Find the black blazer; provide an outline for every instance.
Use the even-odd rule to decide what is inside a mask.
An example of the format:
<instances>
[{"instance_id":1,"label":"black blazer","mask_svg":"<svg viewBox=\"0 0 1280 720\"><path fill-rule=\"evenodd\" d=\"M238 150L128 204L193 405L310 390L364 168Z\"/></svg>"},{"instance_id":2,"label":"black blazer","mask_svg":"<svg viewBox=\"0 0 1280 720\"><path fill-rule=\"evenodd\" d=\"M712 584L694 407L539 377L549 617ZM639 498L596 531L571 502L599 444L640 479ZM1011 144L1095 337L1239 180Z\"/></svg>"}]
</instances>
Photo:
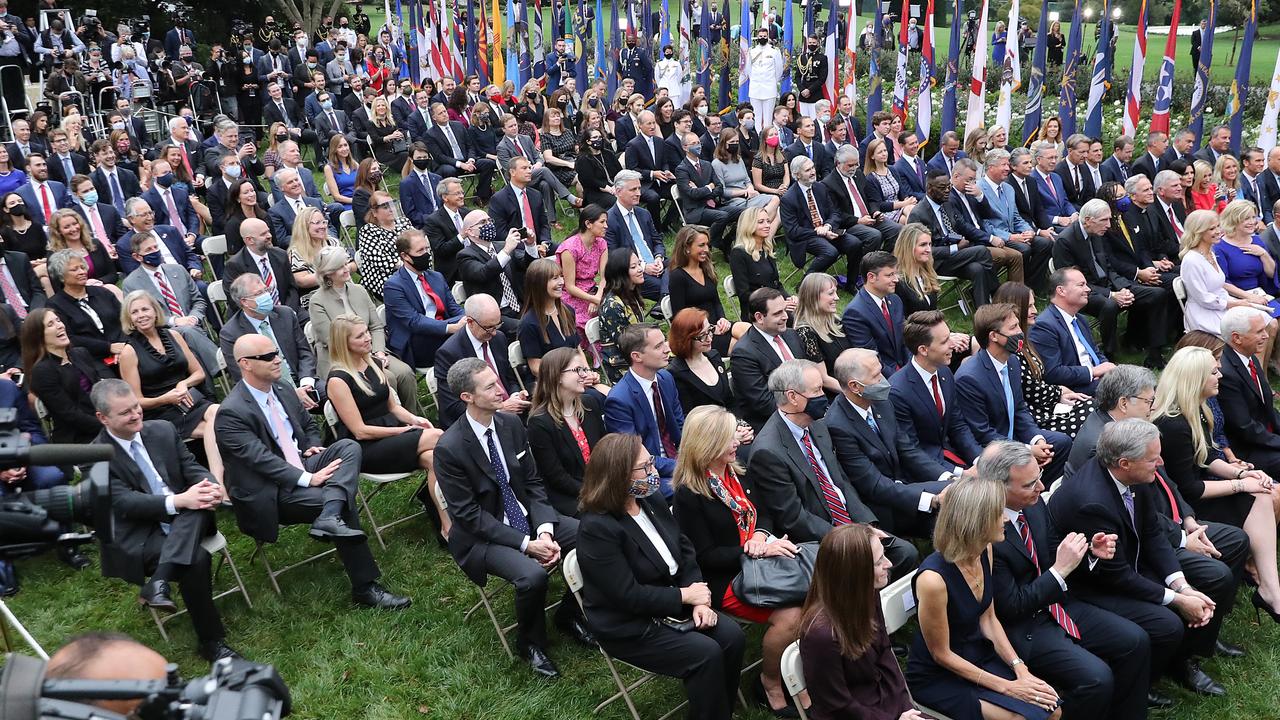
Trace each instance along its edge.
<instances>
[{"instance_id":1,"label":"black blazer","mask_svg":"<svg viewBox=\"0 0 1280 720\"><path fill-rule=\"evenodd\" d=\"M66 176L61 158L57 154L52 154L47 157L49 179L60 182L70 187L71 177ZM90 171L89 161L79 153L72 151L69 155L74 173L88 175ZM106 199L110 200L109 194Z\"/></svg>"},{"instance_id":2,"label":"black blazer","mask_svg":"<svg viewBox=\"0 0 1280 720\"><path fill-rule=\"evenodd\" d=\"M839 464L864 501L880 516L889 517L882 510L891 510L907 515L917 512L922 489L911 484L937 480L937 475L926 477L926 468L905 465L899 453L898 445L905 442L915 444L898 429L892 403L886 400L872 405L879 433L873 430L846 397L840 396L833 402L825 420Z\"/></svg>"},{"instance_id":3,"label":"black blazer","mask_svg":"<svg viewBox=\"0 0 1280 720\"><path fill-rule=\"evenodd\" d=\"M1037 229L1048 229L1052 227L1051 219L1043 206L1034 177L1028 177L1023 181L1026 186L1025 193L1012 174L1005 181L1013 190L1017 211L1028 223Z\"/></svg>"},{"instance_id":4,"label":"black blazer","mask_svg":"<svg viewBox=\"0 0 1280 720\"><path fill-rule=\"evenodd\" d=\"M1226 436L1232 448L1243 458L1262 464L1280 455L1280 415L1275 408L1273 394L1260 362L1254 359L1261 382L1261 391L1253 381L1249 368L1232 348L1227 347L1222 354L1219 404L1223 412Z\"/></svg>"},{"instance_id":5,"label":"black blazer","mask_svg":"<svg viewBox=\"0 0 1280 720\"><path fill-rule=\"evenodd\" d=\"M525 226L520 205L512 186L507 185L495 193L489 202L488 213L494 222L496 233L495 244L499 246L504 243L510 229ZM533 218L534 226L533 230L538 243L545 243L549 245L553 243L551 228L543 209L541 192L528 185L525 189Z\"/></svg>"},{"instance_id":6,"label":"black blazer","mask_svg":"<svg viewBox=\"0 0 1280 720\"><path fill-rule=\"evenodd\" d=\"M577 553L584 581L583 604L589 626L597 636L612 639L637 638L650 629L656 618L680 616L688 612L681 602L680 588L703 580L691 542L681 534L675 519L659 495L638 500L639 507L651 520L678 565L674 577L648 537L633 520L622 513L583 513L580 519L577 543Z\"/></svg>"},{"instance_id":7,"label":"black blazer","mask_svg":"<svg viewBox=\"0 0 1280 720\"><path fill-rule=\"evenodd\" d=\"M730 355L734 396L738 399L742 417L758 432L776 413L776 405L772 392L768 391L767 382L769 374L781 364L782 360L773 343L758 330L753 327L735 345ZM795 331L788 328L780 335L795 359L804 357L802 345Z\"/></svg>"},{"instance_id":8,"label":"black blazer","mask_svg":"<svg viewBox=\"0 0 1280 720\"><path fill-rule=\"evenodd\" d=\"M1038 502L1022 510L1034 545L1038 562L1034 562L1014 523L1004 521L1004 538L993 545L994 562L992 568L993 599L997 615L1012 636L1028 633L1036 615L1053 603L1062 603L1068 596L1056 579L1048 570L1053 564L1057 547L1048 544L1050 532L1048 515L1043 502Z\"/></svg>"},{"instance_id":9,"label":"black blazer","mask_svg":"<svg viewBox=\"0 0 1280 720\"><path fill-rule=\"evenodd\" d=\"M456 279L462 281L468 296L480 293L488 294L500 303L502 298L502 285L498 273L505 273L518 300L522 299L524 272L533 259L525 252L525 246L522 244L517 246L509 262L504 267L499 264L496 254L492 254L474 245L465 246L457 255ZM502 247L501 240L494 243L495 252Z\"/></svg>"},{"instance_id":10,"label":"black blazer","mask_svg":"<svg viewBox=\"0 0 1280 720\"><path fill-rule=\"evenodd\" d=\"M291 264L285 251L275 247L268 247L267 256L278 290L280 303L289 307L305 322L308 315L302 311L299 291L294 282ZM224 285L228 288L242 274L250 273L261 275L261 270L245 247L226 260L223 273Z\"/></svg>"},{"instance_id":11,"label":"black blazer","mask_svg":"<svg viewBox=\"0 0 1280 720\"><path fill-rule=\"evenodd\" d=\"M713 349L707 352L706 356L716 369L719 377L718 385L714 387L706 385L697 375L692 372L683 358L673 357L666 369L671 375L675 382L681 406L686 414L694 408L705 405L721 406L736 414L736 400L723 361L718 352Z\"/></svg>"},{"instance_id":12,"label":"black blazer","mask_svg":"<svg viewBox=\"0 0 1280 720\"><path fill-rule=\"evenodd\" d=\"M1096 193L1091 173L1085 164L1077 167L1077 172L1080 178L1081 187L1077 188L1071 173L1069 163L1064 159L1059 162L1053 172L1060 177L1069 202L1077 208L1081 207L1084 203L1093 198Z\"/></svg>"},{"instance_id":13,"label":"black blazer","mask_svg":"<svg viewBox=\"0 0 1280 720\"><path fill-rule=\"evenodd\" d=\"M19 293L27 304L29 310L45 306L47 301L43 286L35 273L29 257L26 253L14 250L5 250L3 253L4 263L9 269ZM38 230L33 225L33 231ZM39 236L44 237L42 231Z\"/></svg>"},{"instance_id":14,"label":"black blazer","mask_svg":"<svg viewBox=\"0 0 1280 720\"><path fill-rule=\"evenodd\" d=\"M547 412L539 412L530 416L527 423L530 446L537 466L545 481L549 503L561 514L574 517L578 516L578 500L583 481L586 466L574 435L567 425L557 425ZM584 413L580 423L589 447L593 447L605 433L603 411L600 400L590 392L582 397Z\"/></svg>"},{"instance_id":15,"label":"black blazer","mask_svg":"<svg viewBox=\"0 0 1280 720\"><path fill-rule=\"evenodd\" d=\"M465 327L447 338L436 351L433 368L437 383L437 395L439 406L439 427L448 429L465 411L465 405L448 386L447 377L449 369L460 359L476 357L467 329ZM518 377L509 364L508 355L508 342L503 332L499 330L489 344L493 362L497 365L504 386L510 395L519 389Z\"/></svg>"},{"instance_id":16,"label":"black blazer","mask_svg":"<svg viewBox=\"0 0 1280 720\"><path fill-rule=\"evenodd\" d=\"M679 487L674 494L674 512L681 531L693 545L699 567L710 589L712 606L719 609L722 605L726 589L741 570L743 554L738 527L729 508L717 498L700 495L685 487ZM758 495L744 478L739 478L749 501L758 502ZM768 532L769 528L760 524L758 516L756 529Z\"/></svg>"},{"instance_id":17,"label":"black blazer","mask_svg":"<svg viewBox=\"0 0 1280 720\"><path fill-rule=\"evenodd\" d=\"M457 256L464 246L453 221L445 208L442 206L428 217L423 228L429 241L434 268L451 285L455 282L457 273ZM464 206L457 212L464 219L469 210Z\"/></svg>"},{"instance_id":18,"label":"black blazer","mask_svg":"<svg viewBox=\"0 0 1280 720\"><path fill-rule=\"evenodd\" d=\"M89 353L85 348L74 346L68 349L68 363L53 355L46 355L27 371L27 386L32 394L44 403L54 426L49 439L55 443L89 444L102 428L101 424L97 419L88 392L81 383L81 375L86 378L90 387L99 380L116 376L115 372Z\"/></svg>"},{"instance_id":19,"label":"black blazer","mask_svg":"<svg viewBox=\"0 0 1280 720\"><path fill-rule=\"evenodd\" d=\"M1082 272L1091 289L1091 295L1107 297L1111 291L1129 287L1132 283L1113 271L1101 237L1087 234L1078 222L1066 227L1053 246L1053 260L1057 267L1075 266ZM1098 275L1098 268L1102 271L1103 275Z\"/></svg>"},{"instance_id":20,"label":"black blazer","mask_svg":"<svg viewBox=\"0 0 1280 720\"><path fill-rule=\"evenodd\" d=\"M86 286L88 304L99 317L103 327L101 332L86 311L64 291L60 291L48 300L47 306L56 311L66 327L67 333L73 345L86 349L95 359L102 360L111 355L110 344L123 341L120 323L121 305L114 295L103 287Z\"/></svg>"}]
</instances>

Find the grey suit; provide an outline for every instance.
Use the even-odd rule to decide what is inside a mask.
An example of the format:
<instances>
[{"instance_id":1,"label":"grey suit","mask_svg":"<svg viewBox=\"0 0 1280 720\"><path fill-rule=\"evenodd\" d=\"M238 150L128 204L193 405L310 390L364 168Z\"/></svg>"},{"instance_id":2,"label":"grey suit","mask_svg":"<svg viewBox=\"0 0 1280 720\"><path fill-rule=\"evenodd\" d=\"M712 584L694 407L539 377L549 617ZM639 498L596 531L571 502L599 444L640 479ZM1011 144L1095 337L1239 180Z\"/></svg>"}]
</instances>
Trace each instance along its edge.
<instances>
[{"instance_id":1,"label":"grey suit","mask_svg":"<svg viewBox=\"0 0 1280 720\"><path fill-rule=\"evenodd\" d=\"M303 378L317 378L315 355L306 340L296 315L288 306L277 305L267 317L278 347L289 367L295 383L300 383ZM240 381L240 371L234 359L234 343L241 336L247 334L263 334L259 326L260 320L250 318L243 312L238 312L228 320L219 333L221 351L228 367L228 373L233 381Z\"/></svg>"},{"instance_id":2,"label":"grey suit","mask_svg":"<svg viewBox=\"0 0 1280 720\"><path fill-rule=\"evenodd\" d=\"M199 321L195 325L172 328L181 335L196 356L209 379L220 372L216 355L219 350L204 330L207 306L190 275L183 267L167 262L159 268L176 298L184 316L194 317ZM151 270L141 265L124 278L123 289L125 294L138 290L146 291L155 298L168 310L166 299L154 279Z\"/></svg>"},{"instance_id":3,"label":"grey suit","mask_svg":"<svg viewBox=\"0 0 1280 720\"><path fill-rule=\"evenodd\" d=\"M385 322L368 293L362 286L349 281L346 285L346 305L333 290L322 287L312 294L309 307L318 378L327 378L329 373L329 336L332 318L352 312L366 320L372 340L372 353L387 352ZM389 365L385 368L389 384L395 391L400 404L414 414L420 414L417 380L413 369L394 355L387 354Z\"/></svg>"}]
</instances>

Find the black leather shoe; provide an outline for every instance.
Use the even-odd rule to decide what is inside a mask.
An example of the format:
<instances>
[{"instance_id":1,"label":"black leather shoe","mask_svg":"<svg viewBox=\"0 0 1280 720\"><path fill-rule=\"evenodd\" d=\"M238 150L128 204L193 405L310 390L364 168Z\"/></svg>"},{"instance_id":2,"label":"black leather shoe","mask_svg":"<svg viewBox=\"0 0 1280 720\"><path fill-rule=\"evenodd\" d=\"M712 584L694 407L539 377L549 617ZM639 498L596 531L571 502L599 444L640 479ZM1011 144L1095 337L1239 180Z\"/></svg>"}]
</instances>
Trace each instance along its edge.
<instances>
[{"instance_id":1,"label":"black leather shoe","mask_svg":"<svg viewBox=\"0 0 1280 720\"><path fill-rule=\"evenodd\" d=\"M1196 661L1187 660L1175 673L1174 678L1179 684L1198 694L1209 696L1222 696L1226 695L1226 690L1210 676L1204 672Z\"/></svg>"},{"instance_id":2,"label":"black leather shoe","mask_svg":"<svg viewBox=\"0 0 1280 720\"><path fill-rule=\"evenodd\" d=\"M571 637L579 643L585 646L593 648L598 648L598 643L594 636L586 625L585 620L580 617L573 617L566 619L557 619L556 624L557 628L564 634Z\"/></svg>"},{"instance_id":3,"label":"black leather shoe","mask_svg":"<svg viewBox=\"0 0 1280 720\"><path fill-rule=\"evenodd\" d=\"M224 658L229 658L235 660L242 660L244 659L237 651L225 644L224 639L219 639L200 644L197 648L197 653L203 658L211 663L214 663Z\"/></svg>"},{"instance_id":4,"label":"black leather shoe","mask_svg":"<svg viewBox=\"0 0 1280 720\"><path fill-rule=\"evenodd\" d=\"M1147 707L1155 709L1166 709L1171 707L1175 704L1173 699L1154 690L1149 690L1147 698Z\"/></svg>"},{"instance_id":5,"label":"black leather shoe","mask_svg":"<svg viewBox=\"0 0 1280 720\"><path fill-rule=\"evenodd\" d=\"M377 583L372 583L368 588L362 591L353 591L352 595L353 603L379 609L392 610L401 610L410 607L412 602L411 598L393 594Z\"/></svg>"},{"instance_id":6,"label":"black leather shoe","mask_svg":"<svg viewBox=\"0 0 1280 720\"><path fill-rule=\"evenodd\" d=\"M1219 639L1215 644L1215 653L1220 656L1230 658L1238 658L1245 657L1247 653L1243 647L1223 641Z\"/></svg>"},{"instance_id":7,"label":"black leather shoe","mask_svg":"<svg viewBox=\"0 0 1280 720\"><path fill-rule=\"evenodd\" d=\"M169 583L163 580L154 580L143 585L140 590L139 597L139 603L163 612L172 613L177 611L177 607L171 596L171 589Z\"/></svg>"},{"instance_id":8,"label":"black leather shoe","mask_svg":"<svg viewBox=\"0 0 1280 720\"><path fill-rule=\"evenodd\" d=\"M523 653L525 659L537 675L547 679L557 679L560 675L559 670L547 654L540 648L536 646L530 646Z\"/></svg>"},{"instance_id":9,"label":"black leather shoe","mask_svg":"<svg viewBox=\"0 0 1280 720\"><path fill-rule=\"evenodd\" d=\"M771 704L761 678L757 677L754 687L755 698L758 706L763 709L771 713L774 717L781 718L800 718L799 713L789 696L786 697L786 703L782 708L774 709ZM784 695L786 695L785 688Z\"/></svg>"},{"instance_id":10,"label":"black leather shoe","mask_svg":"<svg viewBox=\"0 0 1280 720\"><path fill-rule=\"evenodd\" d=\"M333 516L316 518L309 531L311 537L319 539L350 538L362 538L366 536L363 531L349 527L341 517Z\"/></svg>"},{"instance_id":11,"label":"black leather shoe","mask_svg":"<svg viewBox=\"0 0 1280 720\"><path fill-rule=\"evenodd\" d=\"M91 561L83 554L78 547L72 546L64 546L57 549L57 557L65 564L78 571L90 567Z\"/></svg>"}]
</instances>

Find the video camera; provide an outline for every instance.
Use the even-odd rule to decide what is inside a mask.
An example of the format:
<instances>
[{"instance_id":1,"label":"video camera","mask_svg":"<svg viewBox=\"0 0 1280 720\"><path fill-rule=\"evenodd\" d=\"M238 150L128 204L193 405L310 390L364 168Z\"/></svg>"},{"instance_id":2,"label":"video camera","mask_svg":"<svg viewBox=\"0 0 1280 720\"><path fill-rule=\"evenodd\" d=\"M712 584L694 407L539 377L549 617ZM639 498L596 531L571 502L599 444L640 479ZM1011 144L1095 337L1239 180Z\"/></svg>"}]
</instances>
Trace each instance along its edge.
<instances>
[{"instance_id":1,"label":"video camera","mask_svg":"<svg viewBox=\"0 0 1280 720\"><path fill-rule=\"evenodd\" d=\"M8 720L64 720L92 718L96 720L126 720L125 716L89 705L86 701L143 699L132 715L144 720L273 720L291 714L291 700L288 688L273 667L240 660L224 659L214 664L210 674L184 683L178 674L177 665L168 664L166 680L143 681L45 680L46 662L29 656L8 653L0 680L0 716Z\"/></svg>"}]
</instances>

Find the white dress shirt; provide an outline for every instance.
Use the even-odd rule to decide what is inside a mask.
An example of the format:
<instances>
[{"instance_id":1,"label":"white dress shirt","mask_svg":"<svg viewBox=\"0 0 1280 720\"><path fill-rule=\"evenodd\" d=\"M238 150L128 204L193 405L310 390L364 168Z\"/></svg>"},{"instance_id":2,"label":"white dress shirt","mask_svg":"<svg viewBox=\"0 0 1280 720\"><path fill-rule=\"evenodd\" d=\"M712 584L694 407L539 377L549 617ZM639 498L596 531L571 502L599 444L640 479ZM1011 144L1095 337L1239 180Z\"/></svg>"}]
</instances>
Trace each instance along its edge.
<instances>
[{"instance_id":1,"label":"white dress shirt","mask_svg":"<svg viewBox=\"0 0 1280 720\"><path fill-rule=\"evenodd\" d=\"M488 456L489 441L486 434L492 430L493 435L494 447L497 451L497 462L501 463L509 484L511 476L496 426L491 417L489 425L482 425L468 413L463 414L481 445L485 455ZM544 533L554 536L554 525L550 523L542 523L536 530L535 537L539 537ZM517 505L524 516L528 519L528 509L517 500ZM530 538L524 538L519 549L524 552L528 545ZM509 521L504 512L501 517L504 524L510 525Z\"/></svg>"}]
</instances>

